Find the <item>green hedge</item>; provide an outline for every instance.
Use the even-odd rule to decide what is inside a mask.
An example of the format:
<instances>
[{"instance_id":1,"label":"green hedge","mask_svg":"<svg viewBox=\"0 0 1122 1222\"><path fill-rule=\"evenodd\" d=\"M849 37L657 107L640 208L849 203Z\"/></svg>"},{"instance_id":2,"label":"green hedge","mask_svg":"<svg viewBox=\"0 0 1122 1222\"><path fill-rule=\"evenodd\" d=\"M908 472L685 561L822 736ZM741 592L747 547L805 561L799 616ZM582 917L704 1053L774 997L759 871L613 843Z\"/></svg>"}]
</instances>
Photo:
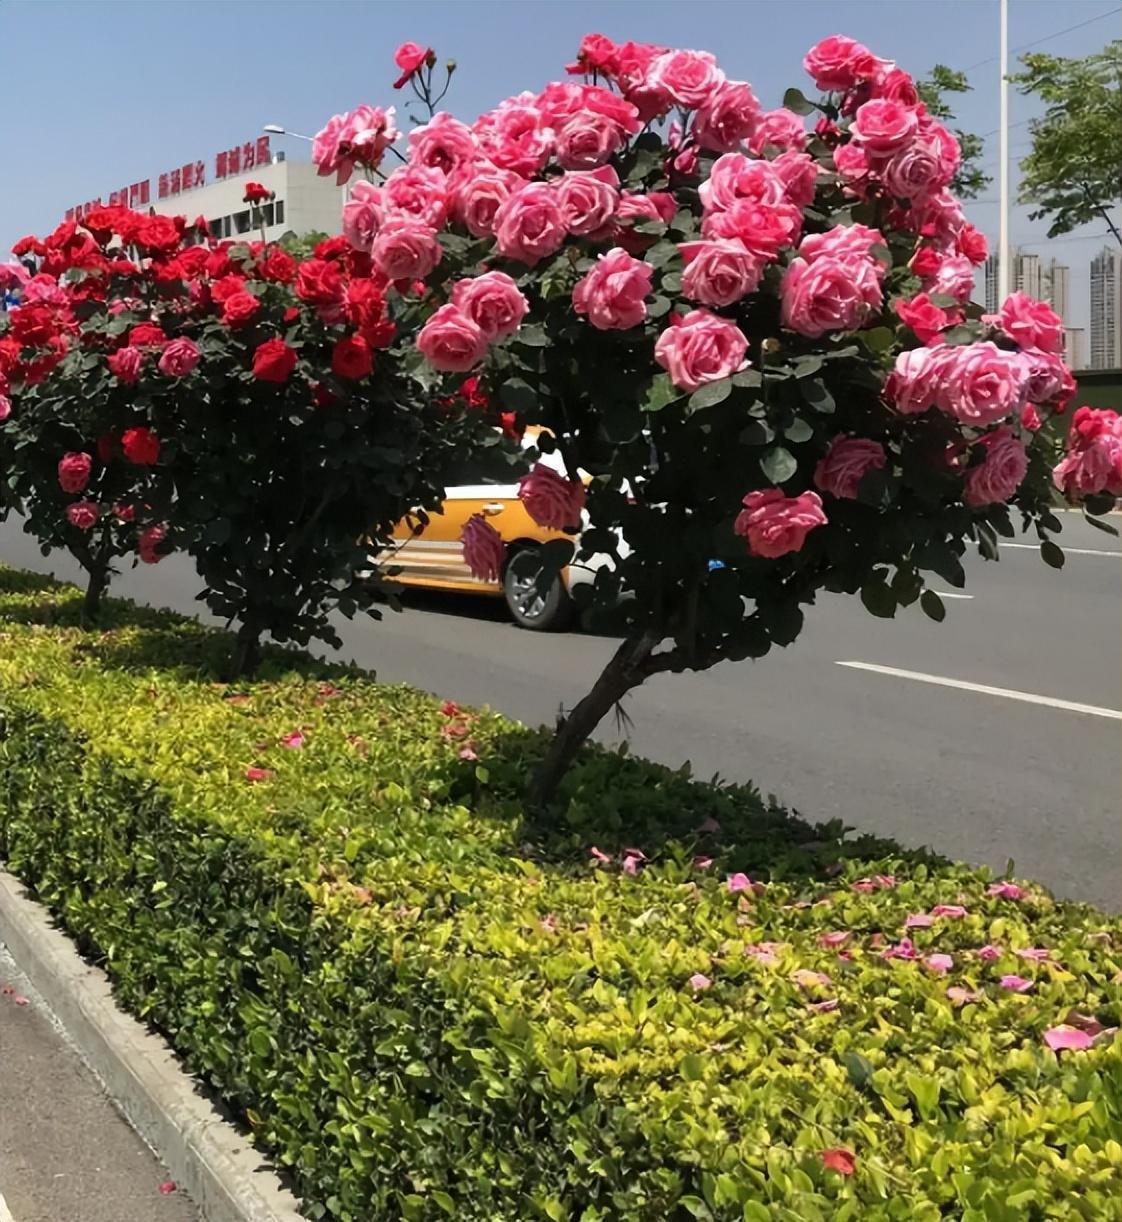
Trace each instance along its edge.
<instances>
[{"instance_id":1,"label":"green hedge","mask_svg":"<svg viewBox=\"0 0 1122 1222\"><path fill-rule=\"evenodd\" d=\"M464 715L425 695L291 655L271 655L260 680L233 691L213 681L226 647L221 635L170 616L112 603L105 632L82 633L75 590L0 569L0 853L112 976L122 1003L157 1026L290 1173L311 1217L355 1220L700 1219L1122 1219L1122 1040L1101 1035L1088 1051L1052 1053L1041 1037L1074 1011L1114 1027L1122 1010L1122 923L1084 906L1057 903L1035 885L1019 900L987 895L991 875L800 821L745 787L721 787L614 753L587 751L567 785L556 830L523 829L517 796L542 739L491 714ZM952 955L950 971L882 953L902 937L907 916L943 904L967 909L907 931L921 952ZM821 1153L839 1147L856 1156L851 1176L825 1166ZM732 893L726 877L741 870L768 884ZM998 983L1014 972L1033 982L1023 994ZM852 884L875 874L895 875L895 885ZM993 962L976 953L989 943L1002 948ZM1015 953L1046 947L1046 961Z\"/></svg>"}]
</instances>

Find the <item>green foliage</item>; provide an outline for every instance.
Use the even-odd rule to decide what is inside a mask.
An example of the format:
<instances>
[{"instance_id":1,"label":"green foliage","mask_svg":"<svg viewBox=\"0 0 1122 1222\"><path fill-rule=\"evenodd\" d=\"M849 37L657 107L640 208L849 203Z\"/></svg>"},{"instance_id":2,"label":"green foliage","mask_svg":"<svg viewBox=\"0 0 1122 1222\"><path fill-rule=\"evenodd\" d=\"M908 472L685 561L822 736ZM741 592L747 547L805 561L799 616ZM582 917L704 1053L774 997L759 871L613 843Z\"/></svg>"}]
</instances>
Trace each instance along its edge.
<instances>
[{"instance_id":1,"label":"green foliage","mask_svg":"<svg viewBox=\"0 0 1122 1222\"><path fill-rule=\"evenodd\" d=\"M986 895L991 875L806 823L762 801L752 787L708 784L625 755L586 749L563 785L562 819L548 835L520 827L522 783L544 740L490 714L477 714L292 653L267 651L259 680L234 688L213 682L229 640L171 615L109 602L101 634L78 631L79 594L35 576L0 571L0 853L112 976L122 1003L157 1026L292 1175L310 1217L366 1222L453 1217L464 1222L734 1220L1122 1219L1122 1043L1105 1036L1089 1052L1052 1054L1040 1034L1075 1011L1114 1027L1122 1015L1122 924L1087 907L1056 902L1034 885L1019 902ZM882 953L903 934L906 916L945 902L968 911L909 932L919 950L953 955L948 975ZM856 1154L853 1177L824 1169L820 1152L838 1146ZM742 870L768 885L730 894L725 877ZM1000 975L1017 972L1035 983L1024 995L1001 989ZM855 879L892 873L895 885L864 892ZM957 1007L947 986L977 990L978 1001ZM647 854L633 876L621 867L629 847ZM845 959L819 939L846 930ZM1025 947L1049 948L1045 963L1017 956ZM1002 948L994 963L976 955L985 943ZM713 983L695 994L688 981L698 972ZM266 780L247 782L246 767L268 769ZM828 987L794 973L825 972ZM594 843L610 860L590 863ZM281 744L299 729L301 748Z\"/></svg>"},{"instance_id":2,"label":"green foliage","mask_svg":"<svg viewBox=\"0 0 1122 1222\"><path fill-rule=\"evenodd\" d=\"M280 237L278 244L296 259L303 261L312 257L316 247L329 238L327 233L313 230L302 234L297 234L293 231L288 231Z\"/></svg>"},{"instance_id":3,"label":"green foliage","mask_svg":"<svg viewBox=\"0 0 1122 1222\"><path fill-rule=\"evenodd\" d=\"M954 109L945 95L970 92L973 88L964 73L941 64L935 64L928 78L916 82L916 89L929 114L950 126L955 122ZM993 177L981 171L980 162L984 149L983 138L952 125L952 130L959 142L962 162L950 187L961 199L976 199L992 183Z\"/></svg>"},{"instance_id":4,"label":"green foliage","mask_svg":"<svg viewBox=\"0 0 1122 1222\"><path fill-rule=\"evenodd\" d=\"M1122 239L1112 214L1122 195L1122 40L1114 40L1100 52L1083 58L1068 58L1035 51L1022 56L1024 71L1011 77L1023 94L1036 96L1048 106L1043 116L1029 124L1034 146L1021 165L1020 201L1036 207L1030 217L1050 219L1049 238L1061 235L1092 221L1104 220L1118 242Z\"/></svg>"}]
</instances>

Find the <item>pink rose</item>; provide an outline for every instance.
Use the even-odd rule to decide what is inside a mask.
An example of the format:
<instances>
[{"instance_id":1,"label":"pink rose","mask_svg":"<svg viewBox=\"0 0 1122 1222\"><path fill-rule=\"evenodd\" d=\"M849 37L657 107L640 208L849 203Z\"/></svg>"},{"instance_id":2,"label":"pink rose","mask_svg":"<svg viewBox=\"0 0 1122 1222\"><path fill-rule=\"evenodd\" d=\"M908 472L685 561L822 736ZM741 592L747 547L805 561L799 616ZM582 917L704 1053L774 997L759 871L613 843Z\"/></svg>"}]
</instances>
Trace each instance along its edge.
<instances>
[{"instance_id":1,"label":"pink rose","mask_svg":"<svg viewBox=\"0 0 1122 1222\"><path fill-rule=\"evenodd\" d=\"M553 150L554 140L553 131L545 124L542 112L536 105L534 95L525 92L517 96L506 99L496 109L478 119L472 130L485 156L499 168L513 170L525 178L535 174L544 166Z\"/></svg>"},{"instance_id":2,"label":"pink rose","mask_svg":"<svg viewBox=\"0 0 1122 1222\"><path fill-rule=\"evenodd\" d=\"M387 219L400 218L411 219L431 229L439 229L446 221L449 207L447 178L439 169L412 164L400 167L389 175L382 190L382 200Z\"/></svg>"},{"instance_id":3,"label":"pink rose","mask_svg":"<svg viewBox=\"0 0 1122 1222\"><path fill-rule=\"evenodd\" d=\"M843 258L854 256L871 259L872 246L885 245L885 239L879 230L858 224L836 226L824 233L807 235L800 244L798 254L808 262L812 263L824 256ZM879 276L883 277L886 270L883 265L874 260Z\"/></svg>"},{"instance_id":4,"label":"pink rose","mask_svg":"<svg viewBox=\"0 0 1122 1222\"><path fill-rule=\"evenodd\" d=\"M602 165L622 146L626 138L624 130L609 117L588 109L582 109L569 118L556 133L556 154L558 163L566 170L589 170Z\"/></svg>"},{"instance_id":5,"label":"pink rose","mask_svg":"<svg viewBox=\"0 0 1122 1222\"><path fill-rule=\"evenodd\" d=\"M988 255L988 245L986 237L971 224L965 224L958 233L956 240L956 248L959 253L968 257L973 264L979 265L985 262Z\"/></svg>"},{"instance_id":6,"label":"pink rose","mask_svg":"<svg viewBox=\"0 0 1122 1222\"><path fill-rule=\"evenodd\" d=\"M671 108L673 101L665 88L652 79L651 66L667 49L656 45L630 42L617 46L616 63L616 79L625 98L637 107L641 121L645 123L663 115Z\"/></svg>"},{"instance_id":7,"label":"pink rose","mask_svg":"<svg viewBox=\"0 0 1122 1222\"><path fill-rule=\"evenodd\" d=\"M587 315L591 324L599 330L625 330L640 324L648 316L644 298L651 293L653 268L645 262L632 256L621 248L615 247L599 257L594 266L574 287L572 300L575 312Z\"/></svg>"},{"instance_id":8,"label":"pink rose","mask_svg":"<svg viewBox=\"0 0 1122 1222\"><path fill-rule=\"evenodd\" d=\"M167 526L162 524L156 524L147 528L138 535L138 552L140 560L147 564L155 564L164 558L164 553L158 549L165 539L167 534Z\"/></svg>"},{"instance_id":9,"label":"pink rose","mask_svg":"<svg viewBox=\"0 0 1122 1222\"><path fill-rule=\"evenodd\" d=\"M930 292L949 295L964 305L969 299L974 287L974 267L967 257L959 255L947 255L942 258L935 276L925 280L925 287Z\"/></svg>"},{"instance_id":10,"label":"pink rose","mask_svg":"<svg viewBox=\"0 0 1122 1222\"><path fill-rule=\"evenodd\" d=\"M882 303L882 295L876 265L868 258L823 256L810 262L798 257L788 266L781 283L781 323L787 328L807 337L818 337L833 331L850 331L859 328Z\"/></svg>"},{"instance_id":11,"label":"pink rose","mask_svg":"<svg viewBox=\"0 0 1122 1222\"><path fill-rule=\"evenodd\" d=\"M410 163L437 170L446 176L472 167L479 155L475 138L470 128L445 111L433 116L427 124L413 130L408 137Z\"/></svg>"},{"instance_id":12,"label":"pink rose","mask_svg":"<svg viewBox=\"0 0 1122 1222\"><path fill-rule=\"evenodd\" d=\"M843 499L856 499L860 482L869 469L881 469L886 465L887 456L881 444L872 440L854 437L838 436L831 443L826 455L817 464L814 474L814 483L821 490L833 496Z\"/></svg>"},{"instance_id":13,"label":"pink rose","mask_svg":"<svg viewBox=\"0 0 1122 1222\"><path fill-rule=\"evenodd\" d=\"M770 163L785 185L787 200L798 208L804 208L814 201L819 170L819 164L807 154L789 149Z\"/></svg>"},{"instance_id":14,"label":"pink rose","mask_svg":"<svg viewBox=\"0 0 1122 1222\"><path fill-rule=\"evenodd\" d=\"M885 388L887 396L894 402L898 411L904 414L918 414L945 401L948 384L958 360L959 349L943 345L932 348L920 348L902 352L897 356L893 372L888 378Z\"/></svg>"},{"instance_id":15,"label":"pink rose","mask_svg":"<svg viewBox=\"0 0 1122 1222\"><path fill-rule=\"evenodd\" d=\"M870 169L865 153L859 145L851 142L839 145L834 151L834 163L837 170L847 184L857 186L869 177Z\"/></svg>"},{"instance_id":16,"label":"pink rose","mask_svg":"<svg viewBox=\"0 0 1122 1222\"><path fill-rule=\"evenodd\" d=\"M480 326L469 318L455 304L449 303L436 310L420 330L417 340L417 346L431 367L442 372L468 372L486 356L488 345L487 337Z\"/></svg>"},{"instance_id":17,"label":"pink rose","mask_svg":"<svg viewBox=\"0 0 1122 1222\"><path fill-rule=\"evenodd\" d=\"M5 394L0 394L0 423L5 420L11 415L11 399Z\"/></svg>"},{"instance_id":18,"label":"pink rose","mask_svg":"<svg viewBox=\"0 0 1122 1222\"><path fill-rule=\"evenodd\" d=\"M1000 322L1003 331L1025 349L1037 349L1045 353L1057 354L1063 351L1063 322L1047 303L1036 300L1021 291L1010 294L1001 307Z\"/></svg>"},{"instance_id":19,"label":"pink rose","mask_svg":"<svg viewBox=\"0 0 1122 1222\"><path fill-rule=\"evenodd\" d=\"M958 235L967 224L961 205L953 193L944 188L919 197L912 202L912 208L904 217L905 224L911 231L930 239L942 246L951 246L955 244Z\"/></svg>"},{"instance_id":20,"label":"pink rose","mask_svg":"<svg viewBox=\"0 0 1122 1222\"><path fill-rule=\"evenodd\" d=\"M668 51L656 59L651 65L647 77L648 84L664 91L673 101L684 108L697 109L707 102L725 80L723 72L717 67L715 58L711 53L689 50Z\"/></svg>"},{"instance_id":21,"label":"pink rose","mask_svg":"<svg viewBox=\"0 0 1122 1222\"><path fill-rule=\"evenodd\" d=\"M707 180L698 191L705 212L728 210L741 198L761 205L774 206L787 200L787 184L774 165L766 160L754 159L739 153L725 153L713 163Z\"/></svg>"},{"instance_id":22,"label":"pink rose","mask_svg":"<svg viewBox=\"0 0 1122 1222\"><path fill-rule=\"evenodd\" d=\"M551 184L536 181L526 185L511 195L497 210L495 232L499 251L504 255L531 266L556 252L562 244L567 232L557 193Z\"/></svg>"},{"instance_id":23,"label":"pink rose","mask_svg":"<svg viewBox=\"0 0 1122 1222\"><path fill-rule=\"evenodd\" d=\"M821 40L804 56L803 67L814 80L816 88L824 92L837 92L848 91L860 82L872 79L876 73L880 62L865 46L846 36L834 35Z\"/></svg>"},{"instance_id":24,"label":"pink rose","mask_svg":"<svg viewBox=\"0 0 1122 1222\"><path fill-rule=\"evenodd\" d=\"M142 352L137 347L127 346L107 356L107 364L110 370L118 380L124 384L134 384L138 381L144 358Z\"/></svg>"},{"instance_id":25,"label":"pink rose","mask_svg":"<svg viewBox=\"0 0 1122 1222\"><path fill-rule=\"evenodd\" d=\"M1015 412L1019 413L1026 400L1028 373L1027 366L1020 354L1003 351L990 341L951 349L955 354L945 391L938 406L964 424L982 427L994 424Z\"/></svg>"},{"instance_id":26,"label":"pink rose","mask_svg":"<svg viewBox=\"0 0 1122 1222\"><path fill-rule=\"evenodd\" d=\"M415 42L404 42L395 50L394 59L396 66L404 73L411 75L419 69L430 54L429 49Z\"/></svg>"},{"instance_id":27,"label":"pink rose","mask_svg":"<svg viewBox=\"0 0 1122 1222\"><path fill-rule=\"evenodd\" d=\"M535 523L548 529L561 530L579 526L585 502L585 489L581 481L566 478L545 464L537 462L531 472L519 480L518 495L528 513Z\"/></svg>"},{"instance_id":28,"label":"pink rose","mask_svg":"<svg viewBox=\"0 0 1122 1222\"><path fill-rule=\"evenodd\" d=\"M344 235L353 248L369 253L375 236L384 219L384 207L381 188L361 180L352 188L350 196L342 211L342 226Z\"/></svg>"},{"instance_id":29,"label":"pink rose","mask_svg":"<svg viewBox=\"0 0 1122 1222\"><path fill-rule=\"evenodd\" d=\"M804 150L807 140L807 135L802 118L784 106L762 114L750 141L750 152L759 155L769 145L782 150Z\"/></svg>"},{"instance_id":30,"label":"pink rose","mask_svg":"<svg viewBox=\"0 0 1122 1222\"><path fill-rule=\"evenodd\" d=\"M772 559L801 550L807 535L813 529L828 522L818 493L805 492L796 497L786 497L781 490L773 488L750 492L743 499L744 510L737 517L734 528L736 533L747 539L749 553L760 557Z\"/></svg>"},{"instance_id":31,"label":"pink rose","mask_svg":"<svg viewBox=\"0 0 1122 1222\"><path fill-rule=\"evenodd\" d=\"M920 136L894 154L882 170L882 177L889 192L899 198L913 199L945 187L952 181L960 160L959 144L941 125L935 124L930 131Z\"/></svg>"},{"instance_id":32,"label":"pink rose","mask_svg":"<svg viewBox=\"0 0 1122 1222\"><path fill-rule=\"evenodd\" d=\"M913 139L918 126L917 111L890 99L873 99L859 106L850 129L852 138L862 145L867 155L879 159L890 157Z\"/></svg>"},{"instance_id":33,"label":"pink rose","mask_svg":"<svg viewBox=\"0 0 1122 1222\"><path fill-rule=\"evenodd\" d=\"M100 516L100 507L91 501L80 501L68 505L66 509L66 516L71 525L84 532L93 528Z\"/></svg>"},{"instance_id":34,"label":"pink rose","mask_svg":"<svg viewBox=\"0 0 1122 1222\"><path fill-rule=\"evenodd\" d=\"M459 280L452 289L452 305L477 324L489 342L500 340L517 331L523 318L528 311L529 304L510 276L502 272L492 271L471 279Z\"/></svg>"},{"instance_id":35,"label":"pink rose","mask_svg":"<svg viewBox=\"0 0 1122 1222\"><path fill-rule=\"evenodd\" d=\"M747 367L747 339L734 323L703 310L693 310L661 332L655 346L655 359L660 366L669 372L672 382L681 389L692 392L705 384L725 378Z\"/></svg>"},{"instance_id":36,"label":"pink rose","mask_svg":"<svg viewBox=\"0 0 1122 1222\"><path fill-rule=\"evenodd\" d=\"M618 177L615 170L608 166L581 172L568 172L555 181L558 202L565 225L571 234L582 236L594 235L605 228L613 218L619 198Z\"/></svg>"},{"instance_id":37,"label":"pink rose","mask_svg":"<svg viewBox=\"0 0 1122 1222\"><path fill-rule=\"evenodd\" d=\"M708 239L739 239L749 249L769 261L775 259L782 247L792 244L798 237L802 223L802 213L798 208L786 202L774 205L759 204L749 199L738 199L727 210L709 213L703 220L702 235Z\"/></svg>"},{"instance_id":38,"label":"pink rose","mask_svg":"<svg viewBox=\"0 0 1122 1222\"><path fill-rule=\"evenodd\" d=\"M919 96L912 77L905 71L894 66L885 71L879 71L873 83L872 96L877 98L890 99L908 107L916 107L919 103Z\"/></svg>"},{"instance_id":39,"label":"pink rose","mask_svg":"<svg viewBox=\"0 0 1122 1222\"><path fill-rule=\"evenodd\" d=\"M89 481L92 467L92 456L84 452L67 452L58 464L58 482L61 489L68 494L75 494L85 491Z\"/></svg>"},{"instance_id":40,"label":"pink rose","mask_svg":"<svg viewBox=\"0 0 1122 1222\"><path fill-rule=\"evenodd\" d=\"M164 350L158 362L159 371L170 377L181 378L190 374L200 362L200 352L198 346L189 338L183 337L171 341Z\"/></svg>"},{"instance_id":41,"label":"pink rose","mask_svg":"<svg viewBox=\"0 0 1122 1222\"><path fill-rule=\"evenodd\" d=\"M462 554L468 569L477 580L488 582L497 582L501 575L505 559L505 548L501 535L481 514L475 514L466 523L461 533Z\"/></svg>"},{"instance_id":42,"label":"pink rose","mask_svg":"<svg viewBox=\"0 0 1122 1222\"><path fill-rule=\"evenodd\" d=\"M622 222L638 222L653 220L669 223L677 213L677 204L674 196L667 192L653 192L645 194L622 192L617 207L616 220Z\"/></svg>"},{"instance_id":43,"label":"pink rose","mask_svg":"<svg viewBox=\"0 0 1122 1222\"><path fill-rule=\"evenodd\" d=\"M750 252L739 239L708 240L680 244L678 248L685 265L682 281L682 292L687 298L710 306L719 307L730 305L757 289L765 263L759 255Z\"/></svg>"},{"instance_id":44,"label":"pink rose","mask_svg":"<svg viewBox=\"0 0 1122 1222\"><path fill-rule=\"evenodd\" d=\"M478 165L469 173L458 175L454 181L453 210L456 217L475 237L493 236L497 209L524 183L522 178L510 171L487 165Z\"/></svg>"},{"instance_id":45,"label":"pink rose","mask_svg":"<svg viewBox=\"0 0 1122 1222\"><path fill-rule=\"evenodd\" d=\"M966 473L964 498L965 504L975 507L1008 500L1015 492L1024 478L1028 463L1025 447L1008 426L1003 426L979 439L978 444L984 448L984 459L981 464L970 467Z\"/></svg>"},{"instance_id":46,"label":"pink rose","mask_svg":"<svg viewBox=\"0 0 1122 1222\"><path fill-rule=\"evenodd\" d=\"M1022 409L1021 418L1021 422L1022 428L1029 432L1033 432L1037 431L1041 428L1043 423L1035 406L1031 402Z\"/></svg>"},{"instance_id":47,"label":"pink rose","mask_svg":"<svg viewBox=\"0 0 1122 1222\"><path fill-rule=\"evenodd\" d=\"M371 246L371 259L374 267L389 280L416 280L425 278L440 261L442 253L435 231L419 221L407 218L388 220L379 230Z\"/></svg>"},{"instance_id":48,"label":"pink rose","mask_svg":"<svg viewBox=\"0 0 1122 1222\"><path fill-rule=\"evenodd\" d=\"M1095 409L1084 406L1075 411L1067 443L1068 453L1055 468L1053 474L1054 483L1071 499L1105 491L1122 496L1122 417L1108 409Z\"/></svg>"},{"instance_id":49,"label":"pink rose","mask_svg":"<svg viewBox=\"0 0 1122 1222\"><path fill-rule=\"evenodd\" d=\"M716 152L734 152L753 135L761 113L760 105L748 83L726 81L713 91L696 112L693 127L693 137L701 148Z\"/></svg>"},{"instance_id":50,"label":"pink rose","mask_svg":"<svg viewBox=\"0 0 1122 1222\"><path fill-rule=\"evenodd\" d=\"M910 300L899 299L893 305L900 320L911 328L921 343L929 344L941 340L941 332L953 322L952 316L945 310L931 302L927 294L920 293Z\"/></svg>"}]
</instances>

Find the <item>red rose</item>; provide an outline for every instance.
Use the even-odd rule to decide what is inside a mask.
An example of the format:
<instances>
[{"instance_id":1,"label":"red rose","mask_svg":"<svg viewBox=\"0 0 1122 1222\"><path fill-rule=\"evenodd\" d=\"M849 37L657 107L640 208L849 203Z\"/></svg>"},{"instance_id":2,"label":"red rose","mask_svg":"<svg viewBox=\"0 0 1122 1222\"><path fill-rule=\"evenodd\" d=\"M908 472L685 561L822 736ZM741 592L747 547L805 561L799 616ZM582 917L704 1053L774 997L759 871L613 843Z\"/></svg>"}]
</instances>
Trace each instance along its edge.
<instances>
[{"instance_id":1,"label":"red rose","mask_svg":"<svg viewBox=\"0 0 1122 1222\"><path fill-rule=\"evenodd\" d=\"M0 340L0 375L7 376L12 372L19 360L21 349L20 344L12 337L6 337Z\"/></svg>"},{"instance_id":2,"label":"red rose","mask_svg":"<svg viewBox=\"0 0 1122 1222\"><path fill-rule=\"evenodd\" d=\"M110 370L122 384L134 384L138 381L144 360L144 356L140 349L130 344L107 356L107 364Z\"/></svg>"},{"instance_id":3,"label":"red rose","mask_svg":"<svg viewBox=\"0 0 1122 1222\"><path fill-rule=\"evenodd\" d=\"M149 323L142 323L133 327L129 333L128 342L131 347L163 347L167 342L167 337L159 326Z\"/></svg>"},{"instance_id":4,"label":"red rose","mask_svg":"<svg viewBox=\"0 0 1122 1222\"><path fill-rule=\"evenodd\" d=\"M187 248L179 253L174 262L186 278L193 278L202 274L206 269L210 253L203 246L193 246Z\"/></svg>"},{"instance_id":5,"label":"red rose","mask_svg":"<svg viewBox=\"0 0 1122 1222\"><path fill-rule=\"evenodd\" d=\"M286 284L292 283L296 279L297 269L297 262L293 257L281 248L275 246L270 248L265 258L260 264L258 269L262 278L269 281Z\"/></svg>"},{"instance_id":6,"label":"red rose","mask_svg":"<svg viewBox=\"0 0 1122 1222\"><path fill-rule=\"evenodd\" d=\"M42 241L34 236L28 235L18 240L12 247L12 253L18 257L29 253L40 257L45 254L46 249Z\"/></svg>"},{"instance_id":7,"label":"red rose","mask_svg":"<svg viewBox=\"0 0 1122 1222\"><path fill-rule=\"evenodd\" d=\"M205 217L200 215L193 221L191 226L200 237L208 237L210 233L209 223Z\"/></svg>"},{"instance_id":8,"label":"red rose","mask_svg":"<svg viewBox=\"0 0 1122 1222\"><path fill-rule=\"evenodd\" d=\"M245 184L243 202L252 203L256 203L273 198L273 192L258 182L250 181Z\"/></svg>"},{"instance_id":9,"label":"red rose","mask_svg":"<svg viewBox=\"0 0 1122 1222\"><path fill-rule=\"evenodd\" d=\"M350 244L346 237L340 234L323 240L314 248L314 254L317 259L326 260L332 260L337 259L346 253L350 248Z\"/></svg>"},{"instance_id":10,"label":"red rose","mask_svg":"<svg viewBox=\"0 0 1122 1222\"><path fill-rule=\"evenodd\" d=\"M180 229L173 218L162 216L149 216L137 228L135 240L150 251L169 252L180 244Z\"/></svg>"},{"instance_id":11,"label":"red rose","mask_svg":"<svg viewBox=\"0 0 1122 1222\"><path fill-rule=\"evenodd\" d=\"M296 294L298 298L314 306L324 322L335 322L341 317L344 295L344 286L341 272L336 264L313 258L300 265L296 283Z\"/></svg>"},{"instance_id":12,"label":"red rose","mask_svg":"<svg viewBox=\"0 0 1122 1222\"><path fill-rule=\"evenodd\" d=\"M911 260L910 269L918 276L925 279L936 276L942 264L942 258L932 247L922 247Z\"/></svg>"},{"instance_id":13,"label":"red rose","mask_svg":"<svg viewBox=\"0 0 1122 1222\"><path fill-rule=\"evenodd\" d=\"M289 323L296 321L300 315L300 310L296 307L289 307L285 309L282 317L284 322Z\"/></svg>"},{"instance_id":14,"label":"red rose","mask_svg":"<svg viewBox=\"0 0 1122 1222\"><path fill-rule=\"evenodd\" d=\"M212 299L219 304L223 304L234 294L245 291L246 282L243 277L235 273L230 273L215 279L211 286Z\"/></svg>"},{"instance_id":15,"label":"red rose","mask_svg":"<svg viewBox=\"0 0 1122 1222\"><path fill-rule=\"evenodd\" d=\"M102 207L91 210L83 219L82 224L101 241L105 241L117 227L119 210L117 207Z\"/></svg>"},{"instance_id":16,"label":"red rose","mask_svg":"<svg viewBox=\"0 0 1122 1222\"><path fill-rule=\"evenodd\" d=\"M213 279L217 279L230 273L233 269L233 265L229 258L226 244L221 248L210 252L207 264L207 274Z\"/></svg>"},{"instance_id":17,"label":"red rose","mask_svg":"<svg viewBox=\"0 0 1122 1222\"><path fill-rule=\"evenodd\" d=\"M141 426L128 429L122 434L121 441L124 454L127 460L137 465L153 465L158 461L160 452L160 441L150 429Z\"/></svg>"},{"instance_id":18,"label":"red rose","mask_svg":"<svg viewBox=\"0 0 1122 1222\"><path fill-rule=\"evenodd\" d=\"M83 492L88 484L92 467L92 458L87 452L67 452L58 464L58 478L59 486L64 492L73 494Z\"/></svg>"},{"instance_id":19,"label":"red rose","mask_svg":"<svg viewBox=\"0 0 1122 1222\"><path fill-rule=\"evenodd\" d=\"M249 292L241 291L235 293L226 299L222 316L222 322L231 327L237 327L248 323L257 312L260 306L260 300Z\"/></svg>"},{"instance_id":20,"label":"red rose","mask_svg":"<svg viewBox=\"0 0 1122 1222\"><path fill-rule=\"evenodd\" d=\"M60 328L57 322L54 310L44 303L34 302L23 306L10 314L10 330L13 337L22 344L31 347L46 347L59 332Z\"/></svg>"},{"instance_id":21,"label":"red rose","mask_svg":"<svg viewBox=\"0 0 1122 1222\"><path fill-rule=\"evenodd\" d=\"M503 435L512 440L520 440L525 432L525 425L519 421L517 413L513 412L500 412L500 419Z\"/></svg>"},{"instance_id":22,"label":"red rose","mask_svg":"<svg viewBox=\"0 0 1122 1222\"><path fill-rule=\"evenodd\" d=\"M337 396L332 393L328 387L321 383L315 383L312 388L313 401L316 407L322 409L327 408L338 402Z\"/></svg>"},{"instance_id":23,"label":"red rose","mask_svg":"<svg viewBox=\"0 0 1122 1222\"><path fill-rule=\"evenodd\" d=\"M334 346L332 357L332 370L341 377L354 380L367 376L372 371L373 361L370 349L365 339L358 335L338 340Z\"/></svg>"},{"instance_id":24,"label":"red rose","mask_svg":"<svg viewBox=\"0 0 1122 1222\"><path fill-rule=\"evenodd\" d=\"M364 324L360 329L361 334L371 348L378 350L389 347L396 334L396 324L388 318L381 318L376 321Z\"/></svg>"},{"instance_id":25,"label":"red rose","mask_svg":"<svg viewBox=\"0 0 1122 1222\"><path fill-rule=\"evenodd\" d=\"M253 376L258 380L279 384L285 382L295 369L298 360L296 351L278 337L264 342L256 348L253 360Z\"/></svg>"}]
</instances>

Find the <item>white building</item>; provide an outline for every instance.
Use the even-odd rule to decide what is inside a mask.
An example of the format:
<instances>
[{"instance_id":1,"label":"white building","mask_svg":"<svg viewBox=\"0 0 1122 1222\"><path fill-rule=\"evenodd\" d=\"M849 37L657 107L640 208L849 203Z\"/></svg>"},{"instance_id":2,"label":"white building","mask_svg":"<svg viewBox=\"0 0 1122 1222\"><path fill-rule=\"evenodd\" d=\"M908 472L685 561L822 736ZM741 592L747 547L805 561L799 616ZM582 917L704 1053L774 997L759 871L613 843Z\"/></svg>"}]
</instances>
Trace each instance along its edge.
<instances>
[{"instance_id":1,"label":"white building","mask_svg":"<svg viewBox=\"0 0 1122 1222\"><path fill-rule=\"evenodd\" d=\"M1122 367L1122 249L1105 247L1091 262L1090 281L1090 369L1113 369Z\"/></svg>"},{"instance_id":2,"label":"white building","mask_svg":"<svg viewBox=\"0 0 1122 1222\"><path fill-rule=\"evenodd\" d=\"M346 189L336 185L333 177L319 177L312 162L288 161L283 153L272 153L267 134L214 155L210 163L199 159L109 193L108 204L124 203L139 211L168 215L185 215L190 220L205 216L214 238L260 237L259 219L244 200L246 183L257 182L275 194L274 200L259 206L267 240L274 240L289 232L300 234L316 231L334 234L341 232L341 211ZM80 217L103 202L100 197L66 211L67 219Z\"/></svg>"}]
</instances>

